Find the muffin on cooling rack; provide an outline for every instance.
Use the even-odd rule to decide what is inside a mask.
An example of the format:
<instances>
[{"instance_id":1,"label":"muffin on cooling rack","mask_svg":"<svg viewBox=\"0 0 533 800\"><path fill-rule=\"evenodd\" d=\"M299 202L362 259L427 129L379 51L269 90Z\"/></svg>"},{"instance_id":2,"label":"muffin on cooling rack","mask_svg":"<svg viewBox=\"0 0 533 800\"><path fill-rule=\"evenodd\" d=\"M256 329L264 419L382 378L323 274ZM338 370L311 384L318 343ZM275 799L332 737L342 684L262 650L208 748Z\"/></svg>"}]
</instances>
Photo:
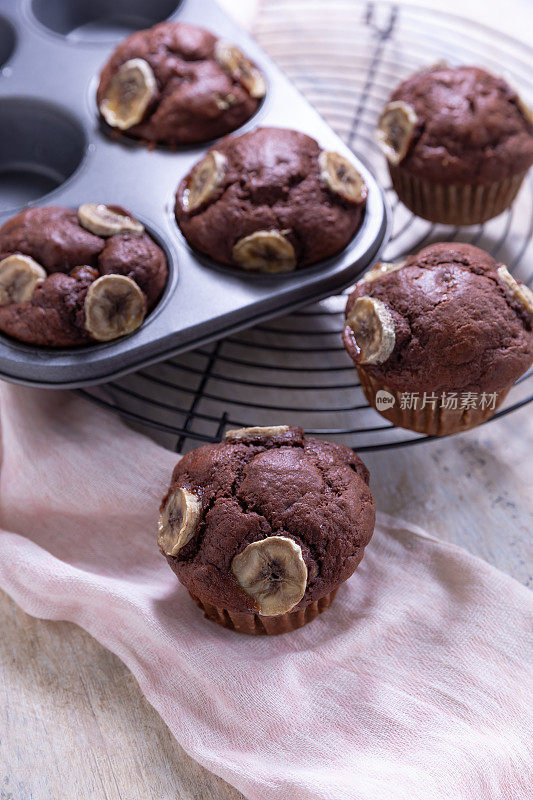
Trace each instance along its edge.
<instances>
[{"instance_id":1,"label":"muffin on cooling rack","mask_svg":"<svg viewBox=\"0 0 533 800\"><path fill-rule=\"evenodd\" d=\"M512 385L533 364L533 292L512 277L507 268L481 249L462 243L440 243L429 246L402 262L376 264L359 282L347 301L344 345L355 363L365 395L372 406L395 425L431 435L444 435L468 429L490 418L504 399Z\"/></svg>"},{"instance_id":2,"label":"muffin on cooling rack","mask_svg":"<svg viewBox=\"0 0 533 800\"><path fill-rule=\"evenodd\" d=\"M184 456L174 469L171 484L160 510L158 545L173 571L208 618L243 634L280 634L303 626L330 605L340 584L353 574L373 533L375 515L373 498L368 487L368 470L349 447L305 436L301 428L282 425L262 428L254 427L228 431L224 442L200 447Z\"/></svg>"},{"instance_id":3,"label":"muffin on cooling rack","mask_svg":"<svg viewBox=\"0 0 533 800\"><path fill-rule=\"evenodd\" d=\"M56 347L71 346L108 341L132 332L142 324L146 313L154 307L166 283L168 271L166 255L146 232L144 226L121 207L87 202L76 210L54 206L29 209L12 218L0 228L0 331L28 344Z\"/></svg>"},{"instance_id":4,"label":"muffin on cooling rack","mask_svg":"<svg viewBox=\"0 0 533 800\"><path fill-rule=\"evenodd\" d=\"M183 23L163 22L149 29L134 33L118 46L102 70L97 95L98 108L102 117L112 128L149 143L160 143L174 146L214 139L236 129L255 113L266 91L266 83L260 71L237 46L218 38L205 29Z\"/></svg>"},{"instance_id":5,"label":"muffin on cooling rack","mask_svg":"<svg viewBox=\"0 0 533 800\"><path fill-rule=\"evenodd\" d=\"M218 262L245 270L267 273L283 273L311 265L337 253L346 246L359 227L365 206L367 191L365 183L353 164L344 155L322 149L314 139L297 131L278 128L261 128L237 137L228 137L217 143L180 183L177 191L175 208L176 220L190 245Z\"/></svg>"},{"instance_id":6,"label":"muffin on cooling rack","mask_svg":"<svg viewBox=\"0 0 533 800\"><path fill-rule=\"evenodd\" d=\"M451 67L443 62L418 72L400 84L381 113L376 130L377 142L387 159L392 181L399 198L413 213L434 222L456 225L469 225L481 223L501 213L512 203L533 161L533 118L530 110L511 86L503 79L475 66Z\"/></svg>"}]
</instances>

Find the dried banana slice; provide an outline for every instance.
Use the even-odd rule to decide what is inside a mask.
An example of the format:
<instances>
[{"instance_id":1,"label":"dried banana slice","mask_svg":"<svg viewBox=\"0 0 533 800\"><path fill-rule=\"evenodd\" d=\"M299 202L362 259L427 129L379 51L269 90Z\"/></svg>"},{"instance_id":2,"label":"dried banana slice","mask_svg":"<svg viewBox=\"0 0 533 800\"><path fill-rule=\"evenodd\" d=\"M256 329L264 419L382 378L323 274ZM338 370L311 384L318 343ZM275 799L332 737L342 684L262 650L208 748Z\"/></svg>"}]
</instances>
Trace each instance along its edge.
<instances>
[{"instance_id":1,"label":"dried banana slice","mask_svg":"<svg viewBox=\"0 0 533 800\"><path fill-rule=\"evenodd\" d=\"M242 428L238 429L228 430L225 435L225 439L230 442L238 442L243 440L272 438L280 436L290 429L288 425L279 425L277 426L271 426L263 427L255 426Z\"/></svg>"},{"instance_id":2,"label":"dried banana slice","mask_svg":"<svg viewBox=\"0 0 533 800\"><path fill-rule=\"evenodd\" d=\"M78 209L78 219L81 225L89 231L96 235L103 237L109 237L118 234L125 234L142 235L145 229L143 225L137 220L129 216L118 213L105 204L87 203L82 205Z\"/></svg>"},{"instance_id":3,"label":"dried banana slice","mask_svg":"<svg viewBox=\"0 0 533 800\"><path fill-rule=\"evenodd\" d=\"M238 47L224 40L218 40L215 47L215 58L221 67L230 74L233 79L239 81L249 93L252 98L259 99L263 97L266 93L266 83L262 74L259 70Z\"/></svg>"},{"instance_id":4,"label":"dried banana slice","mask_svg":"<svg viewBox=\"0 0 533 800\"><path fill-rule=\"evenodd\" d=\"M498 268L498 275L509 291L512 295L514 299L525 307L529 314L533 314L533 292L524 284L517 282L515 278L510 273L506 266L502 265Z\"/></svg>"},{"instance_id":5,"label":"dried banana slice","mask_svg":"<svg viewBox=\"0 0 533 800\"><path fill-rule=\"evenodd\" d=\"M443 69L447 69L450 67L450 63L445 59L440 59L430 64L422 67L413 73L413 77L417 75L429 72L438 71Z\"/></svg>"},{"instance_id":6,"label":"dried banana slice","mask_svg":"<svg viewBox=\"0 0 533 800\"><path fill-rule=\"evenodd\" d=\"M233 260L237 265L246 270L268 273L284 273L292 271L296 268L296 254L290 241L285 237L284 232L276 230L257 231L240 239L233 247Z\"/></svg>"},{"instance_id":7,"label":"dried banana slice","mask_svg":"<svg viewBox=\"0 0 533 800\"><path fill-rule=\"evenodd\" d=\"M533 111L529 105L524 101L517 92L517 105L519 109L523 115L530 125L533 125Z\"/></svg>"},{"instance_id":8,"label":"dried banana slice","mask_svg":"<svg viewBox=\"0 0 533 800\"><path fill-rule=\"evenodd\" d=\"M395 343L395 331L393 318L388 308L381 300L368 296L363 296L356 300L347 318L347 324L353 331L355 342L359 352L359 364L380 364L385 362L392 353Z\"/></svg>"},{"instance_id":9,"label":"dried banana slice","mask_svg":"<svg viewBox=\"0 0 533 800\"><path fill-rule=\"evenodd\" d=\"M134 58L125 62L112 77L106 95L99 105L99 111L110 126L122 130L127 130L140 122L157 91L157 83L153 72L150 66L144 59Z\"/></svg>"},{"instance_id":10,"label":"dried banana slice","mask_svg":"<svg viewBox=\"0 0 533 800\"><path fill-rule=\"evenodd\" d=\"M225 95L216 94L215 99L215 103L219 109L223 111L228 109L235 104L237 98L234 93L229 93Z\"/></svg>"},{"instance_id":11,"label":"dried banana slice","mask_svg":"<svg viewBox=\"0 0 533 800\"><path fill-rule=\"evenodd\" d=\"M3 259L0 263L0 306L29 301L32 297L36 287L48 276L45 269L31 257L19 254L14 254Z\"/></svg>"},{"instance_id":12,"label":"dried banana slice","mask_svg":"<svg viewBox=\"0 0 533 800\"><path fill-rule=\"evenodd\" d=\"M393 101L386 105L379 118L376 133L376 142L390 163L397 165L405 158L412 140L417 123L417 115L414 109L403 101Z\"/></svg>"},{"instance_id":13,"label":"dried banana slice","mask_svg":"<svg viewBox=\"0 0 533 800\"><path fill-rule=\"evenodd\" d=\"M174 556L190 541L196 532L201 518L201 502L198 496L184 488L180 487L170 493L160 514L158 522L158 545L167 555Z\"/></svg>"},{"instance_id":14,"label":"dried banana slice","mask_svg":"<svg viewBox=\"0 0 533 800\"><path fill-rule=\"evenodd\" d=\"M137 329L143 322L146 311L146 303L143 293L137 284L129 277L117 274L109 274L100 277L91 284L87 293L84 305L86 329L96 341L108 341L130 333Z\"/></svg>"},{"instance_id":15,"label":"dried banana slice","mask_svg":"<svg viewBox=\"0 0 533 800\"><path fill-rule=\"evenodd\" d=\"M343 156L336 152L322 150L319 156L320 177L323 182L333 193L338 195L349 202L357 204L363 202L367 196L367 188L362 177L353 165Z\"/></svg>"},{"instance_id":16,"label":"dried banana slice","mask_svg":"<svg viewBox=\"0 0 533 800\"><path fill-rule=\"evenodd\" d=\"M254 601L259 613L264 616L274 616L291 611L301 600L306 590L308 573L300 546L291 539L281 536L271 536L263 540L251 543L239 554L232 559L232 571L241 587Z\"/></svg>"},{"instance_id":17,"label":"dried banana slice","mask_svg":"<svg viewBox=\"0 0 533 800\"><path fill-rule=\"evenodd\" d=\"M359 284L365 282L371 282L384 275L400 270L406 264L405 260L400 262L381 262L376 264L367 272L363 276L358 282Z\"/></svg>"},{"instance_id":18,"label":"dried banana slice","mask_svg":"<svg viewBox=\"0 0 533 800\"><path fill-rule=\"evenodd\" d=\"M222 183L225 174L227 159L222 153L212 150L200 161L195 165L186 178L186 183L182 199L182 206L185 211L190 212L206 204L214 195Z\"/></svg>"}]
</instances>

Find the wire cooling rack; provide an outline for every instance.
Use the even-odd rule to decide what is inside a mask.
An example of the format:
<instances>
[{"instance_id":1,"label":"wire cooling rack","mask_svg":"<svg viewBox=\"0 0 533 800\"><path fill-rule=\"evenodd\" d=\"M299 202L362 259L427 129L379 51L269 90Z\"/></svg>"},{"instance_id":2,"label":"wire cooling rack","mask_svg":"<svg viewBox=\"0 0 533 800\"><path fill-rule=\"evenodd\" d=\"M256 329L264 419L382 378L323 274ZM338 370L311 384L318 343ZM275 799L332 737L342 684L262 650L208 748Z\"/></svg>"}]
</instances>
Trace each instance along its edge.
<instances>
[{"instance_id":1,"label":"wire cooling rack","mask_svg":"<svg viewBox=\"0 0 533 800\"><path fill-rule=\"evenodd\" d=\"M391 262L434 241L453 240L466 241L484 248L530 286L533 281L533 180L527 180L512 208L490 223L465 229L434 225L413 216L398 202L381 155L373 142L374 124L394 85L418 68L444 58L453 64L478 64L506 77L530 104L533 98L532 49L493 30L458 17L401 4L345 0L264 0L255 32L259 42L340 135L369 164L385 188L393 213L392 235L381 257ZM352 364L342 346L340 337L347 291L294 313L145 369L114 382L79 392L107 408L118 412L133 425L178 452L187 451L201 442L219 441L228 427L282 423L302 425L307 431L345 442L359 452L416 443L428 438L394 427L368 406ZM518 380L495 419L533 400L533 370Z\"/></svg>"}]
</instances>

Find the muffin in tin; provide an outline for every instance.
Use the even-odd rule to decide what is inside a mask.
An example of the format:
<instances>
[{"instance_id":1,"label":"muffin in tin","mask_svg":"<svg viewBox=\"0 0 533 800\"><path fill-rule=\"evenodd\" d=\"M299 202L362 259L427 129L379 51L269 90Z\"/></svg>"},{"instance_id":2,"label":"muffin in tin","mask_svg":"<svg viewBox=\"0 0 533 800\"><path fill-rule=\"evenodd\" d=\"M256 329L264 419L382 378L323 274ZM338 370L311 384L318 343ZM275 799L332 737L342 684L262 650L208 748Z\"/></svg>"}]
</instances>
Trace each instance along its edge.
<instances>
[{"instance_id":1,"label":"muffin in tin","mask_svg":"<svg viewBox=\"0 0 533 800\"><path fill-rule=\"evenodd\" d=\"M380 116L376 132L377 142L387 159L393 185L401 201L417 215L434 222L456 225L469 225L481 223L501 213L512 203L533 161L533 114L512 87L503 79L475 66L452 67L443 62L416 73L398 86Z\"/></svg>"},{"instance_id":2,"label":"muffin in tin","mask_svg":"<svg viewBox=\"0 0 533 800\"><path fill-rule=\"evenodd\" d=\"M28 209L13 217L0 228L0 331L28 344L52 347L64 347L108 341L132 332L141 325L147 312L155 306L167 282L168 268L166 255L145 230L144 225L119 206L85 203L76 210L55 206Z\"/></svg>"},{"instance_id":3,"label":"muffin in tin","mask_svg":"<svg viewBox=\"0 0 533 800\"><path fill-rule=\"evenodd\" d=\"M224 626L246 634L280 634L303 626L330 605L340 584L353 574L373 533L375 517L374 502L368 486L369 471L349 447L305 436L301 428L280 425L261 428L254 427L228 431L224 442L197 448L184 456L174 469L170 488L161 505L158 544L173 571L208 618Z\"/></svg>"},{"instance_id":4,"label":"muffin in tin","mask_svg":"<svg viewBox=\"0 0 533 800\"><path fill-rule=\"evenodd\" d=\"M533 364L533 293L524 285L516 281L505 266L477 247L460 243L436 243L401 262L377 264L359 281L347 302L344 343L357 368L363 389L370 404L395 425L431 435L444 435L468 429L490 418L502 402L513 384Z\"/></svg>"},{"instance_id":5,"label":"muffin in tin","mask_svg":"<svg viewBox=\"0 0 533 800\"><path fill-rule=\"evenodd\" d=\"M227 137L213 146L183 179L177 190L175 208L176 221L190 245L220 263L252 272L282 273L309 266L336 254L346 246L361 225L368 190L356 167L345 157L335 152L322 149L314 139L296 130L266 127L239 136Z\"/></svg>"},{"instance_id":6,"label":"muffin in tin","mask_svg":"<svg viewBox=\"0 0 533 800\"><path fill-rule=\"evenodd\" d=\"M247 121L256 111L266 91L265 79L259 69L237 46L218 38L207 30L184 23L164 22L149 29L135 32L117 47L102 70L97 93L98 108L103 119L113 128L147 143L174 146L203 142L229 133Z\"/></svg>"}]
</instances>

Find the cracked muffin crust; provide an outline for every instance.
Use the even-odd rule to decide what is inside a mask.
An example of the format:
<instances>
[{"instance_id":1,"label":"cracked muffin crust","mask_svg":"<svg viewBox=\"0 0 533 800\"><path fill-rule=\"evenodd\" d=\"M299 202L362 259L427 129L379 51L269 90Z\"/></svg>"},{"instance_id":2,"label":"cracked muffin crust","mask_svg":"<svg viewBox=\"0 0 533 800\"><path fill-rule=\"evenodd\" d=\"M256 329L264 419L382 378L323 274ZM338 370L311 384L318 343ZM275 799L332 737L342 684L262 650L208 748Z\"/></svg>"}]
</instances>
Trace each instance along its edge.
<instances>
[{"instance_id":1,"label":"cracked muffin crust","mask_svg":"<svg viewBox=\"0 0 533 800\"><path fill-rule=\"evenodd\" d=\"M512 201L533 161L533 116L514 89L503 79L475 66L451 67L443 62L415 73L397 87L380 117L376 133L378 143L387 158L395 188L401 200L417 214L433 221L454 224L472 224L486 220L502 212Z\"/></svg>"},{"instance_id":2,"label":"cracked muffin crust","mask_svg":"<svg viewBox=\"0 0 533 800\"><path fill-rule=\"evenodd\" d=\"M223 443L203 446L185 455L174 469L170 488L161 506L159 545L171 568L210 618L246 633L278 633L303 625L329 604L335 591L355 570L372 535L374 524L374 502L368 486L368 471L360 459L346 446L305 436L299 427L279 426L272 428L251 428L229 433Z\"/></svg>"},{"instance_id":3,"label":"cracked muffin crust","mask_svg":"<svg viewBox=\"0 0 533 800\"><path fill-rule=\"evenodd\" d=\"M396 424L433 433L453 433L449 426L465 429L491 416L512 385L533 363L533 293L514 279L503 264L498 264L489 254L474 246L461 243L436 243L396 264L377 264L359 281L347 302L345 327L343 337L346 349L356 364L367 397L374 406L378 390L385 390L396 398L396 403L381 413ZM400 397L401 393L412 394L472 393L498 396L495 407L481 410L488 412L478 418L474 413L462 415L459 409L445 421L439 419L435 409L427 409L424 415L412 419L400 414ZM438 427L445 422L445 431Z\"/></svg>"},{"instance_id":4,"label":"cracked muffin crust","mask_svg":"<svg viewBox=\"0 0 533 800\"><path fill-rule=\"evenodd\" d=\"M113 127L148 143L161 143L173 146L207 141L229 133L244 123L255 113L267 88L259 70L237 47L219 39L208 31L185 23L163 22L149 29L134 33L118 46L102 70L97 95L97 103L103 118Z\"/></svg>"},{"instance_id":5,"label":"cracked muffin crust","mask_svg":"<svg viewBox=\"0 0 533 800\"><path fill-rule=\"evenodd\" d=\"M317 141L302 133L288 129L264 127L237 137L228 137L217 143L180 183L176 195L175 213L177 222L190 245L221 263L259 272L287 272L316 263L337 253L347 245L360 226L367 194L366 186L353 164L339 154L321 149Z\"/></svg>"},{"instance_id":6,"label":"cracked muffin crust","mask_svg":"<svg viewBox=\"0 0 533 800\"><path fill-rule=\"evenodd\" d=\"M55 206L28 209L13 217L0 228L0 330L24 343L52 347L71 346L109 340L132 331L142 323L145 313L154 307L166 284L168 268L165 254L144 230L143 226L121 207L98 204L86 204L77 210Z\"/></svg>"},{"instance_id":7,"label":"cracked muffin crust","mask_svg":"<svg viewBox=\"0 0 533 800\"><path fill-rule=\"evenodd\" d=\"M392 93L391 102L400 101L415 109L416 121L407 152L402 160L402 165L413 173L440 182L453 184L488 183L501 180L511 173L521 173L533 164L533 123L524 110L518 95L502 78L497 77L478 67L438 65L409 77Z\"/></svg>"}]
</instances>

